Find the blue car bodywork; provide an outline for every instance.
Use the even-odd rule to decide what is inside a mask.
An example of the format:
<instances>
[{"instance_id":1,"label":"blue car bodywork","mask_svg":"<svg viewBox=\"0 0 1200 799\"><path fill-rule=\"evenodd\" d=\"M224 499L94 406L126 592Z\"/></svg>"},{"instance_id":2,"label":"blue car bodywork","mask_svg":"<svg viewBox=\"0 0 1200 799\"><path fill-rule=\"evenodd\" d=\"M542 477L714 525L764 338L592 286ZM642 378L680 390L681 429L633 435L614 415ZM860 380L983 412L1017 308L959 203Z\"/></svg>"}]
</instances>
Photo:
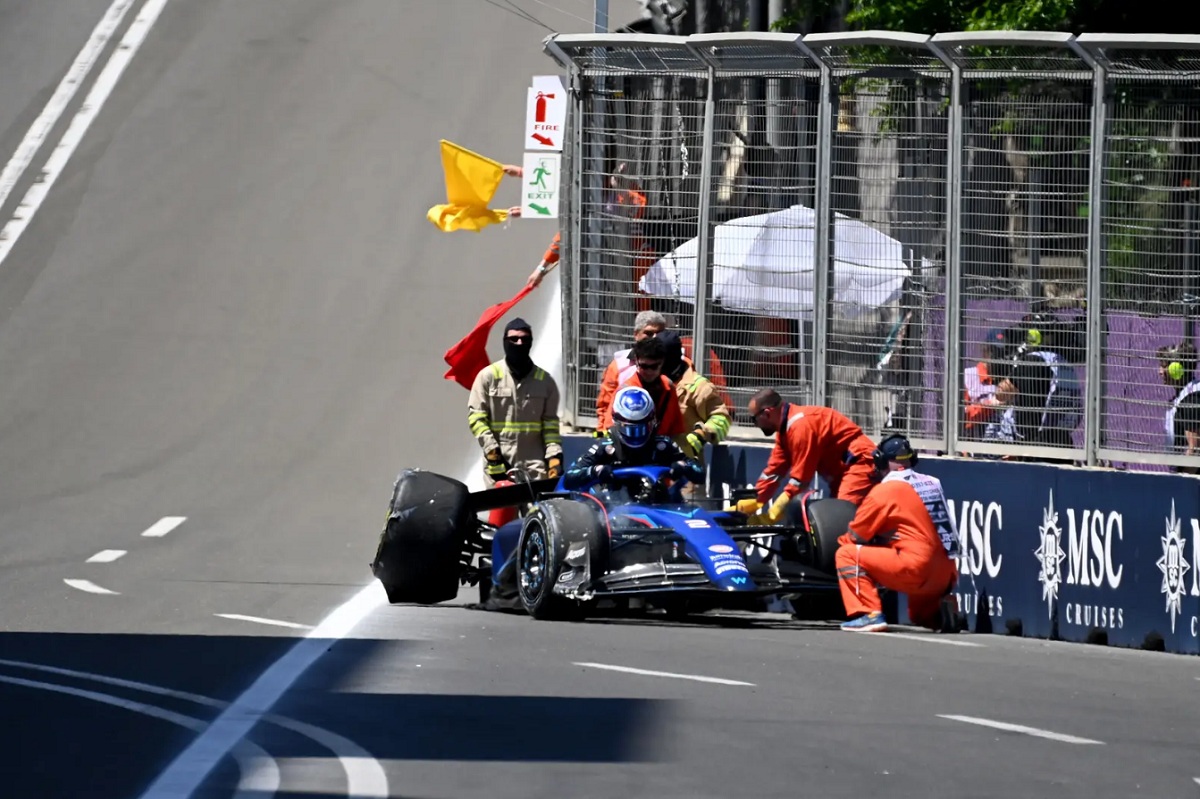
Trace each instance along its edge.
<instances>
[{"instance_id":1,"label":"blue car bodywork","mask_svg":"<svg viewBox=\"0 0 1200 799\"><path fill-rule=\"evenodd\" d=\"M595 512L576 517L595 528L563 531L571 543L552 572L556 576L555 594L583 602L607 597L640 596L654 602L656 596L684 593L704 597L710 606L751 607L764 595L794 596L803 593L836 590L835 576L816 568L815 546L807 530L780 527L750 526L744 514L687 503L680 497L680 482L664 489L667 466L641 466L616 469L609 488L592 483L568 491L560 480L556 491L543 495L525 519L539 518L539 506L549 501L579 503ZM498 588L512 587L530 567L522 562L521 520L501 527L493 538L493 581ZM584 549L573 542L590 540L590 560L581 557ZM747 553L757 548L758 557L748 558ZM613 483L635 488L613 488Z\"/></svg>"}]
</instances>

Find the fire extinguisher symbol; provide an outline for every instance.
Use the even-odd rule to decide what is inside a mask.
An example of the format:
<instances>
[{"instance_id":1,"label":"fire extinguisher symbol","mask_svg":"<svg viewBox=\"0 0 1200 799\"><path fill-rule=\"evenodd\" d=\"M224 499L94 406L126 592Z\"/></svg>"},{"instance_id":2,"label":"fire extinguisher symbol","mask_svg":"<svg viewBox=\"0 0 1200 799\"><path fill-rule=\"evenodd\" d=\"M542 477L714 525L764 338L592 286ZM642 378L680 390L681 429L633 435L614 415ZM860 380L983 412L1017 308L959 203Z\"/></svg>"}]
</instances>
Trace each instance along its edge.
<instances>
[{"instance_id":1,"label":"fire extinguisher symbol","mask_svg":"<svg viewBox=\"0 0 1200 799\"><path fill-rule=\"evenodd\" d=\"M546 120L546 113L547 99L555 99L555 94L546 94L539 91L537 95L535 106L535 122L543 124Z\"/></svg>"}]
</instances>

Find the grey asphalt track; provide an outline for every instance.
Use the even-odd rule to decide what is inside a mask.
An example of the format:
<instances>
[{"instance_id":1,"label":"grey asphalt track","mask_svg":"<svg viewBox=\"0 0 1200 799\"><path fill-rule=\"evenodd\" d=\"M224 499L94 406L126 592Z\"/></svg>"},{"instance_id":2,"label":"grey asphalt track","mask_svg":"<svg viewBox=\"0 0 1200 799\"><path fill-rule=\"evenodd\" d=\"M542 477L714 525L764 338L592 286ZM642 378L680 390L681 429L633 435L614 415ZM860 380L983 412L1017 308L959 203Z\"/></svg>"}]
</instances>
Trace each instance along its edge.
<instances>
[{"instance_id":1,"label":"grey asphalt track","mask_svg":"<svg viewBox=\"0 0 1200 799\"><path fill-rule=\"evenodd\" d=\"M504 161L519 162L525 88L531 75L554 72L530 14L556 30L583 30L592 5L585 0L172 0L31 225L0 269L0 709L0 797L135 797L194 736L190 730L132 708L135 701L207 721L219 707L145 686L231 702L303 632L214 617L227 612L314 625L364 585L393 476L404 465L460 474L471 451L461 387L442 380L442 354L489 304L514 294L554 231L550 224L520 223L475 234L440 234L423 217L442 194L437 139L446 138ZM708 796L1198 796L1200 668L1194 659L986 637L971 648L898 635L856 637L770 615L679 625L603 620L568 626L467 609L465 592L455 607L384 607L329 650L273 710L354 740L383 763L393 797ZM6 161L105 8L106 2L0 3L0 161ZM250 736L280 762L283 797L345 797L348 779L328 748L267 723ZM937 714L975 716L1104 741L1088 747L968 725ZM753 686L713 684L572 665L583 662L745 681ZM203 796L231 796L238 772L228 760L208 779ZM139 535L165 515L188 519L163 539ZM87 578L118 595L81 594L62 580ZM128 550L113 564L83 563L102 549ZM517 201L515 187L502 185L499 205Z\"/></svg>"}]
</instances>

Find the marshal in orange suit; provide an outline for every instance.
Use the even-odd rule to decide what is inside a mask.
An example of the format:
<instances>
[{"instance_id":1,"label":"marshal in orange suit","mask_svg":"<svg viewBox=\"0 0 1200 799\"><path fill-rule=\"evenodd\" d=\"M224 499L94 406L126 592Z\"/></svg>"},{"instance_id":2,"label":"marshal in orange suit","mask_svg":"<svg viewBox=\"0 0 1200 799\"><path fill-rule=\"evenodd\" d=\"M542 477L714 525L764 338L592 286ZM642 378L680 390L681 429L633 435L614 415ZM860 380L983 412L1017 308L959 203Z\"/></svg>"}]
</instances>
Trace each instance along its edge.
<instances>
[{"instance_id":1,"label":"marshal in orange suit","mask_svg":"<svg viewBox=\"0 0 1200 799\"><path fill-rule=\"evenodd\" d=\"M825 479L836 497L859 504L877 481L871 457L876 445L856 424L842 414L828 407L795 405L784 402L774 389L762 389L751 398L748 409L753 421L765 435L775 435L775 444L766 467L756 483L758 505L765 505L778 491L781 480L787 479L768 514L773 523L781 518L788 503L818 474Z\"/></svg>"},{"instance_id":2,"label":"marshal in orange suit","mask_svg":"<svg viewBox=\"0 0 1200 799\"><path fill-rule=\"evenodd\" d=\"M873 462L886 475L860 505L847 533L841 535L835 561L841 594L849 620L842 625L842 630L868 632L887 630L879 591L880 587L906 594L911 622L936 630L943 627L943 599L950 603L958 572L950 553L957 551L957 537L939 481L912 469L917 457L904 436L892 436L874 453ZM955 612L956 608L949 604L946 609ZM942 520L935 524L935 514Z\"/></svg>"}]
</instances>

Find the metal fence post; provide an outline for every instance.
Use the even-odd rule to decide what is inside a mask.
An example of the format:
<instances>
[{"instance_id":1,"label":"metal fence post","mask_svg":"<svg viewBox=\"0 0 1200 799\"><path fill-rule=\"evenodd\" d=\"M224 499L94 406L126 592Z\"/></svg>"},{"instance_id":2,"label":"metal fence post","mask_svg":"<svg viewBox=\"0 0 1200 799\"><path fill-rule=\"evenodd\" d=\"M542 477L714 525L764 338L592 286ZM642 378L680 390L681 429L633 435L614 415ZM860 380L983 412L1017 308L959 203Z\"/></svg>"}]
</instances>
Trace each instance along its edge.
<instances>
[{"instance_id":1,"label":"metal fence post","mask_svg":"<svg viewBox=\"0 0 1200 799\"><path fill-rule=\"evenodd\" d=\"M826 405L828 400L827 383L828 373L827 344L829 324L830 276L833 266L831 231L834 218L832 210L832 193L834 101L835 83L830 65L814 53L820 66L820 97L818 105L817 174L814 208L814 239L813 350L812 401L814 405Z\"/></svg>"},{"instance_id":2,"label":"metal fence post","mask_svg":"<svg viewBox=\"0 0 1200 799\"><path fill-rule=\"evenodd\" d=\"M713 177L716 69L710 65L708 69L702 138L698 217L696 275L693 322L693 361L703 370L708 350L708 320L709 292L713 275L713 246L715 231L710 223L713 188Z\"/></svg>"},{"instance_id":3,"label":"metal fence post","mask_svg":"<svg viewBox=\"0 0 1200 799\"><path fill-rule=\"evenodd\" d=\"M962 308L962 264L961 241L963 126L963 84L961 67L951 62L951 97L948 112L946 248L945 267L944 344L943 438L949 455L956 452L959 438L959 395L962 381L960 328Z\"/></svg>"},{"instance_id":4,"label":"metal fence post","mask_svg":"<svg viewBox=\"0 0 1200 799\"><path fill-rule=\"evenodd\" d=\"M1087 277L1086 300L1085 427L1085 449L1087 466L1098 466L1101 443L1102 398L1103 394L1103 347L1104 305L1102 271L1103 235L1103 193L1105 156L1107 81L1105 67L1097 61L1093 61L1093 75L1090 155L1089 156Z\"/></svg>"},{"instance_id":5,"label":"metal fence post","mask_svg":"<svg viewBox=\"0 0 1200 799\"><path fill-rule=\"evenodd\" d=\"M564 312L562 316L562 332L566 361L563 366L565 421L576 428L577 404L579 395L581 338L578 320L580 316L580 297L582 281L580 232L582 227L584 96L580 72L572 65L569 70L569 137L564 140L567 145L566 159L569 178L566 224L560 225L561 240L561 259L560 291L564 299Z\"/></svg>"}]
</instances>

